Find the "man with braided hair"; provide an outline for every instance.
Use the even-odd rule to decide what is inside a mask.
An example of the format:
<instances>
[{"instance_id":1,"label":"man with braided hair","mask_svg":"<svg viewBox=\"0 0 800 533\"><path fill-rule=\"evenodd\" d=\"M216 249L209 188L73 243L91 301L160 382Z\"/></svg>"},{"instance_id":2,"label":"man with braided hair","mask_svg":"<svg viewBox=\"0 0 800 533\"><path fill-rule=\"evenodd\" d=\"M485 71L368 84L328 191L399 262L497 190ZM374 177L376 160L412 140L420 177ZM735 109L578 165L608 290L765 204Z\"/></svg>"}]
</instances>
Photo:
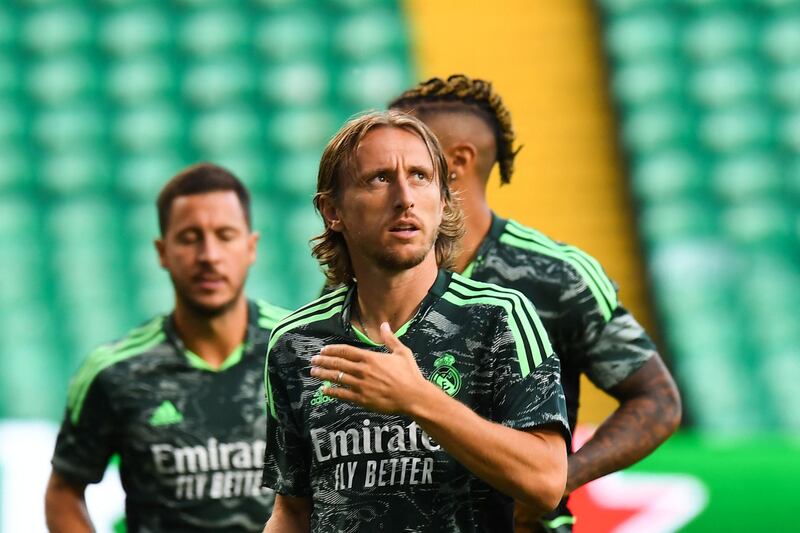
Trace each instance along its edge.
<instances>
[{"instance_id":1,"label":"man with braided hair","mask_svg":"<svg viewBox=\"0 0 800 533\"><path fill-rule=\"evenodd\" d=\"M629 466L648 455L677 429L681 414L680 397L673 380L645 331L618 301L616 285L608 278L596 260L577 248L553 240L514 221L502 219L490 210L486 197L486 188L493 165L498 163L502 185L510 183L517 151L510 113L489 82L456 74L447 79L433 78L410 89L390 103L390 108L403 110L423 120L439 138L447 158L451 188L460 196L467 227L456 269L462 276L519 290L535 304L561 361L562 381L566 397L570 429L575 430L581 373L621 403L588 442L569 457L567 487L559 509L539 519L519 504L516 509L517 531L571 531L575 520L566 505L569 493L587 482Z\"/></svg>"}]
</instances>

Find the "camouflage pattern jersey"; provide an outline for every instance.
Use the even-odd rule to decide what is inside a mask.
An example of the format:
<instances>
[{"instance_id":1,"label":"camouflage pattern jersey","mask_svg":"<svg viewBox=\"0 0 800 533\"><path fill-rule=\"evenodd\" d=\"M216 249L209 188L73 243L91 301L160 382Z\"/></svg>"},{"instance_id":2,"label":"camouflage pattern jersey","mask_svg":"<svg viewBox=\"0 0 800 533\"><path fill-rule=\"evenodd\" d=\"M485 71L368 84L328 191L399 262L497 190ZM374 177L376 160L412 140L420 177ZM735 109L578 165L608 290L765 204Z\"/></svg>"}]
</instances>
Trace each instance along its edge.
<instances>
[{"instance_id":1,"label":"camouflage pattern jersey","mask_svg":"<svg viewBox=\"0 0 800 533\"><path fill-rule=\"evenodd\" d=\"M470 278L518 290L533 302L561 362L562 382L566 398L570 429L574 432L578 411L580 375L584 374L601 389L609 390L634 373L657 352L650 338L629 312L618 303L616 285L608 278L596 260L577 248L553 240L512 220L505 220L493 214L490 231L480 246L475 259L462 274ZM548 517L554 526L561 525L560 531L568 531L573 519L563 502L558 511Z\"/></svg>"},{"instance_id":2,"label":"camouflage pattern jersey","mask_svg":"<svg viewBox=\"0 0 800 533\"><path fill-rule=\"evenodd\" d=\"M309 375L310 359L326 344L345 343L377 351L386 351L350 325L350 311L356 287L344 285L293 313L275 327L267 358L268 434L264 482L280 494L312 498L311 530L317 532L461 532L512 531L513 501L475 477L427 435L408 417L372 413L352 404L322 395L323 383ZM484 418L517 429L553 425L568 433L558 362L531 303L519 293L441 271L414 317L395 333L414 354L423 375Z\"/></svg>"},{"instance_id":3,"label":"camouflage pattern jersey","mask_svg":"<svg viewBox=\"0 0 800 533\"><path fill-rule=\"evenodd\" d=\"M126 492L126 522L129 533L201 531L228 532L260 532L271 510L274 495L261 484L266 425L263 383L264 357L271 328L287 312L263 302L248 302L248 327L245 342L216 370L185 348L175 332L171 316L159 316L115 343L100 347L88 357L69 385L67 407L52 461L55 472L78 485L99 482L113 454L120 456L120 476Z\"/></svg>"}]
</instances>

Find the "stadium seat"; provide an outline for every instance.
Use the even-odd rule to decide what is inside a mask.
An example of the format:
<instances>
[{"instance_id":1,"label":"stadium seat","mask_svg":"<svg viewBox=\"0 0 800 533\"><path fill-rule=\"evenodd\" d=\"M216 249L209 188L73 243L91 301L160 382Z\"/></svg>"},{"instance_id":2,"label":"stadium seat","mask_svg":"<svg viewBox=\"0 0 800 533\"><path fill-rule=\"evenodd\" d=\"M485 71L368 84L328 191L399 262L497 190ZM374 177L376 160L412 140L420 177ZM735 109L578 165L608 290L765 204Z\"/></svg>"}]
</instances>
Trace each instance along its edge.
<instances>
[{"instance_id":1,"label":"stadium seat","mask_svg":"<svg viewBox=\"0 0 800 533\"><path fill-rule=\"evenodd\" d=\"M175 97L171 94L177 85L176 76L167 58L155 55L142 55L120 60L110 64L105 72L105 86L107 94L120 105L138 104L164 97Z\"/></svg>"},{"instance_id":2,"label":"stadium seat","mask_svg":"<svg viewBox=\"0 0 800 533\"><path fill-rule=\"evenodd\" d=\"M169 12L154 5L122 7L117 11L110 14L101 22L99 30L99 43L103 49L114 56L126 56L148 52L157 52L170 44L172 31Z\"/></svg>"},{"instance_id":3,"label":"stadium seat","mask_svg":"<svg viewBox=\"0 0 800 533\"><path fill-rule=\"evenodd\" d=\"M57 52L73 48L83 47L89 44L92 34L92 15L77 5L57 4L30 13L21 25L21 40L23 45L33 52L40 54L45 54Z\"/></svg>"}]
</instances>

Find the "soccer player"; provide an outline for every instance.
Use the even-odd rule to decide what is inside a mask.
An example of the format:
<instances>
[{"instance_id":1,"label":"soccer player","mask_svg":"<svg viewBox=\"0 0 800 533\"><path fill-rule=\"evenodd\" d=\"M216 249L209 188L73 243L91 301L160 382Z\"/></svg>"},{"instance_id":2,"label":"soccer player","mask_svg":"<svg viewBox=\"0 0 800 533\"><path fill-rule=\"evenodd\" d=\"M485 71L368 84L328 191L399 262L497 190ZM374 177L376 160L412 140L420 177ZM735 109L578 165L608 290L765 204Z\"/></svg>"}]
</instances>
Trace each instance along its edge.
<instances>
[{"instance_id":1,"label":"soccer player","mask_svg":"<svg viewBox=\"0 0 800 533\"><path fill-rule=\"evenodd\" d=\"M70 384L65 415L52 460L53 469L46 492L46 519L51 532L93 531L83 498L86 485L100 481L112 455L119 454L121 479L126 493L127 532L199 531L232 532L260 531L275 496L261 484L266 425L263 383L264 356L271 328L287 312L264 302L246 299L243 289L248 271L255 260L258 234L251 229L250 196L243 184L225 169L206 163L187 168L166 184L158 197L157 207L161 236L155 242L161 266L170 274L176 302L172 314L155 317L120 340L97 349L86 360Z\"/></svg>"},{"instance_id":2,"label":"soccer player","mask_svg":"<svg viewBox=\"0 0 800 533\"><path fill-rule=\"evenodd\" d=\"M446 181L446 163L437 141L421 122L400 112L370 113L347 123L329 143L321 158L315 204L326 225L313 250L331 283L344 285L290 315L275 327L267 356L268 442L264 482L278 493L266 532L412 531L419 532L513 531L513 497L544 513L554 507L562 495L566 476L566 420L557 359L532 305L518 292L456 276L441 268L450 265L462 231L461 213L452 201Z\"/></svg>"},{"instance_id":3,"label":"soccer player","mask_svg":"<svg viewBox=\"0 0 800 533\"><path fill-rule=\"evenodd\" d=\"M446 80L434 78L410 89L390 103L390 108L409 112L424 121L439 138L447 159L451 188L459 195L466 222L466 234L455 268L465 277L519 290L535 304L560 360L571 431L575 428L578 408L580 375L585 374L591 381L621 403L584 446L570 456L565 498L559 508L540 522L548 531L571 531L574 520L565 503L569 493L589 481L629 466L649 454L677 429L682 409L677 388L648 335L618 300L616 285L610 281L595 259L573 246L554 241L537 231L512 220L504 220L492 212L486 200L486 188L492 167L498 163L502 184L510 183L517 151L509 112L489 82L456 74ZM535 529L534 513L519 510L518 527Z\"/></svg>"}]
</instances>

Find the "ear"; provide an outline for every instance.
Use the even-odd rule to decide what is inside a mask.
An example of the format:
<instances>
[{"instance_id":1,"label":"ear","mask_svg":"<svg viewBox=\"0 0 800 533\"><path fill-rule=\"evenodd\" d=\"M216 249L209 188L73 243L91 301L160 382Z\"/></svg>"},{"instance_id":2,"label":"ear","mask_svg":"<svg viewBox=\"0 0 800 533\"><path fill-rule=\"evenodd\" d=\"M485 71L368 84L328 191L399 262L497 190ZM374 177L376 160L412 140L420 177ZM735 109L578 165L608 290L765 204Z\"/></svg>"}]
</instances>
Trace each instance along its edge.
<instances>
[{"instance_id":1,"label":"ear","mask_svg":"<svg viewBox=\"0 0 800 533\"><path fill-rule=\"evenodd\" d=\"M162 268L167 269L167 263L165 247L165 243L163 238L159 238L154 240L154 245L156 249L159 259L159 263Z\"/></svg>"},{"instance_id":2,"label":"ear","mask_svg":"<svg viewBox=\"0 0 800 533\"><path fill-rule=\"evenodd\" d=\"M478 151L474 144L465 142L461 142L450 146L447 152L448 166L451 173L455 172L458 178L473 173L477 159Z\"/></svg>"},{"instance_id":3,"label":"ear","mask_svg":"<svg viewBox=\"0 0 800 533\"><path fill-rule=\"evenodd\" d=\"M255 262L257 257L257 246L260 239L260 233L256 231L250 233L247 238L248 256L248 264L252 266Z\"/></svg>"},{"instance_id":4,"label":"ear","mask_svg":"<svg viewBox=\"0 0 800 533\"><path fill-rule=\"evenodd\" d=\"M320 211L324 221L326 228L329 228L334 231L341 232L343 228L341 219L339 215L339 211L331 197L327 196L321 198Z\"/></svg>"}]
</instances>

